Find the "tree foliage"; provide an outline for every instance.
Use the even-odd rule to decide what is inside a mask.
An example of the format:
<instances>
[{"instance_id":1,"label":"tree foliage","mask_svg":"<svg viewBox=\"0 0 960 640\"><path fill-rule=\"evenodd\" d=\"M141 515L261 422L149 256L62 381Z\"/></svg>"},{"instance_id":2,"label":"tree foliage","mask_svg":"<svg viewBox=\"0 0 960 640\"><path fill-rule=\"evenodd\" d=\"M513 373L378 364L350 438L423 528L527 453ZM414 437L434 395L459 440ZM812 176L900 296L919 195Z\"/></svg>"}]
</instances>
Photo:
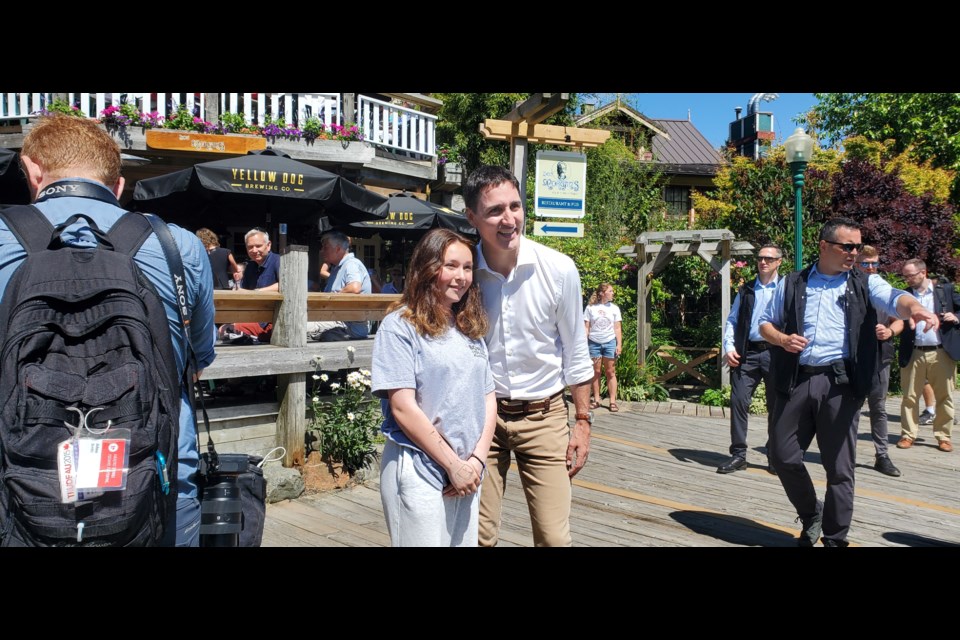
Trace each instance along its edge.
<instances>
[{"instance_id":1,"label":"tree foliage","mask_svg":"<svg viewBox=\"0 0 960 640\"><path fill-rule=\"evenodd\" d=\"M909 193L919 196L929 194L934 202L943 204L948 201L955 172L943 169L934 168L930 160L920 163L911 159L908 153L896 153L892 140L881 142L873 142L862 136L854 136L844 140L845 160L861 159L888 173L897 173L902 181L904 189Z\"/></svg>"},{"instance_id":2,"label":"tree foliage","mask_svg":"<svg viewBox=\"0 0 960 640\"><path fill-rule=\"evenodd\" d=\"M479 125L489 118L498 119L512 111L516 105L530 97L529 93L437 93L436 97L442 100L443 104L438 113L437 128L437 143L449 145L460 157L465 176L481 164L510 166L510 144L503 141L486 139L480 132ZM570 125L579 101L576 93L571 95L564 109L546 119L545 124ZM535 151L532 147L528 155L528 169L532 172L535 162ZM549 145L537 145L537 149L554 149L559 148Z\"/></svg>"},{"instance_id":3,"label":"tree foliage","mask_svg":"<svg viewBox=\"0 0 960 640\"><path fill-rule=\"evenodd\" d=\"M792 262L795 232L795 194L791 175L782 147L776 147L767 157L755 161L741 156L732 157L730 164L721 169L714 181L715 187L709 194L693 194L693 203L698 214L696 224L698 228L724 228L733 232L738 240L750 241L757 246L770 242L778 244L784 251L785 262ZM806 172L802 194L803 210L802 225L804 262L808 261L815 250L819 227L830 215L832 191L831 176L839 170L836 150L817 151Z\"/></svg>"},{"instance_id":4,"label":"tree foliage","mask_svg":"<svg viewBox=\"0 0 960 640\"><path fill-rule=\"evenodd\" d=\"M662 192L662 174L654 164L639 161L631 150L620 140L611 138L605 144L587 150L587 180L585 224L590 228L590 236L597 247L624 243L631 244L640 233L650 228L651 222L661 219L665 210Z\"/></svg>"},{"instance_id":5,"label":"tree foliage","mask_svg":"<svg viewBox=\"0 0 960 640\"><path fill-rule=\"evenodd\" d=\"M960 171L960 93L815 93L818 103L807 117L807 122L813 127L824 143L838 145L848 136L860 135L873 142L891 141L896 154L906 153L918 163L930 162L932 167ZM960 194L960 181L955 179L953 185L954 199Z\"/></svg>"},{"instance_id":6,"label":"tree foliage","mask_svg":"<svg viewBox=\"0 0 960 640\"><path fill-rule=\"evenodd\" d=\"M492 141L485 139L479 130L479 124L490 118L498 118L510 112L517 102L527 98L530 94L514 93L439 93L435 96L444 102L438 113L437 128L437 142L447 144L457 151L461 157L465 176L474 169L482 164L509 166L509 144L499 141Z\"/></svg>"},{"instance_id":7,"label":"tree foliage","mask_svg":"<svg viewBox=\"0 0 960 640\"><path fill-rule=\"evenodd\" d=\"M919 196L908 192L896 169L888 172L864 159L852 159L844 163L841 173L836 177L832 205L832 214L840 216L847 216L861 223L863 241L878 246L883 260L881 271L898 271L905 260L918 257L925 261L930 272L954 281L960 264L954 250L957 238L953 207L945 203L937 203L930 193Z\"/></svg>"}]
</instances>

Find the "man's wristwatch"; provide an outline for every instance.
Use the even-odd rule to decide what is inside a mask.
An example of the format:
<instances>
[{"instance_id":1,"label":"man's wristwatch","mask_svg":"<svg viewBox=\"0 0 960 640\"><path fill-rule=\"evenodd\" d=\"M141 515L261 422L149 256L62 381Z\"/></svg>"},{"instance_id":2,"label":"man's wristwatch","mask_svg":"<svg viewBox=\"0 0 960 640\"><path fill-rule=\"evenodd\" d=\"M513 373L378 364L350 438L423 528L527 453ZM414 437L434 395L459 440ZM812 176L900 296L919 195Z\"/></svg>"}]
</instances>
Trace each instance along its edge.
<instances>
[{"instance_id":1,"label":"man's wristwatch","mask_svg":"<svg viewBox=\"0 0 960 640\"><path fill-rule=\"evenodd\" d=\"M574 418L578 421L582 420L586 421L592 425L594 415L592 411L588 411L587 413L576 413Z\"/></svg>"}]
</instances>

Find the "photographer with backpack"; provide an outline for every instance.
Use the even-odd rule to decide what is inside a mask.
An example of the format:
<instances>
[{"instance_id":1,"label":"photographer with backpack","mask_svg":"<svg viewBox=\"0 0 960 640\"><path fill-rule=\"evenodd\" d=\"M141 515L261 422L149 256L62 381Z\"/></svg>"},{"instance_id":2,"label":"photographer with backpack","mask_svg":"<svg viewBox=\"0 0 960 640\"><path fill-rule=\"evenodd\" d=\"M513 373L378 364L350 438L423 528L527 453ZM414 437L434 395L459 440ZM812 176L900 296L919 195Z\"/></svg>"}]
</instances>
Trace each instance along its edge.
<instances>
[{"instance_id":1,"label":"photographer with backpack","mask_svg":"<svg viewBox=\"0 0 960 640\"><path fill-rule=\"evenodd\" d=\"M93 120L59 115L40 118L25 137L20 158L35 205L0 210L0 405L0 546L132 545L198 546L201 509L195 481L199 457L191 380L213 361L215 336L212 274L205 248L195 234L140 214L127 213L118 202L124 186L119 145ZM169 266L159 234L181 256L183 272ZM193 353L196 371L187 369ZM181 313L189 319L186 332Z\"/></svg>"}]
</instances>

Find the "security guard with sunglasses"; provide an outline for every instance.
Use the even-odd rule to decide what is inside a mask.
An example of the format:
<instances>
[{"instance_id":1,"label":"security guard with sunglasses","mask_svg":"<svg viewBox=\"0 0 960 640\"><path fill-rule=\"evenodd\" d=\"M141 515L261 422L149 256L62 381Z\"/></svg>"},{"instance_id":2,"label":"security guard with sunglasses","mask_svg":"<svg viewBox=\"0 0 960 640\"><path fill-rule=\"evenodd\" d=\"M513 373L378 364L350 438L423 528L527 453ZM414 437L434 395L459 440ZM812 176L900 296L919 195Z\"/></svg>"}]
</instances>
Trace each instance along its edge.
<instances>
[{"instance_id":1,"label":"security guard with sunglasses","mask_svg":"<svg viewBox=\"0 0 960 640\"><path fill-rule=\"evenodd\" d=\"M797 546L814 546L822 534L824 547L845 547L853 512L855 459L859 411L870 388L878 367L877 313L927 322L929 328L936 329L940 320L913 297L893 288L877 274L867 276L854 269L862 245L860 224L850 218L833 218L825 223L819 234L819 258L815 264L783 278L759 321L761 335L772 344L771 361L776 398L776 414L770 434L770 457L787 495L803 526ZM827 482L825 497L821 503L802 457L816 435Z\"/></svg>"}]
</instances>

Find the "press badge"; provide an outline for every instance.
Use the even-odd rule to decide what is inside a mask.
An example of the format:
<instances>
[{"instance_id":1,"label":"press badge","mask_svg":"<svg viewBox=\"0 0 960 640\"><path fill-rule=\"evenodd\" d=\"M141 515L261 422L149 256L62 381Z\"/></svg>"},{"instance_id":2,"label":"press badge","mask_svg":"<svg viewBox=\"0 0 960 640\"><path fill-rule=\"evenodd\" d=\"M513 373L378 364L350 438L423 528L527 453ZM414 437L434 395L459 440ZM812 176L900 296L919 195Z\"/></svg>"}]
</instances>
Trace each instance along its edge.
<instances>
[{"instance_id":1,"label":"press badge","mask_svg":"<svg viewBox=\"0 0 960 640\"><path fill-rule=\"evenodd\" d=\"M100 436L74 437L59 443L57 457L62 503L73 503L102 495L106 491L122 490L126 488L129 458L130 438L128 429L114 429Z\"/></svg>"}]
</instances>

